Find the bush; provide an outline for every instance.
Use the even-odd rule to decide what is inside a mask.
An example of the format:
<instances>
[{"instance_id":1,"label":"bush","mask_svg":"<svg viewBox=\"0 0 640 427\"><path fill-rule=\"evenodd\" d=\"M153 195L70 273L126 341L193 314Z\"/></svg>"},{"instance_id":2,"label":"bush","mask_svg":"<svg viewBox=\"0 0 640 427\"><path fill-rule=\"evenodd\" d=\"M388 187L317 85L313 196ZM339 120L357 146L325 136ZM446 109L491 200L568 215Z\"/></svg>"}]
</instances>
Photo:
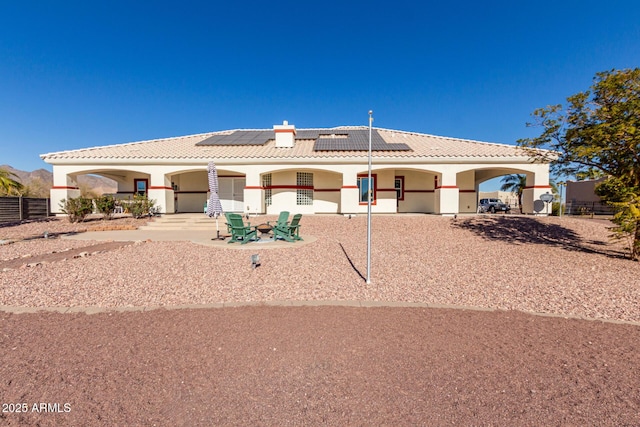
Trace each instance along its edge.
<instances>
[{"instance_id":1,"label":"bush","mask_svg":"<svg viewBox=\"0 0 640 427\"><path fill-rule=\"evenodd\" d=\"M60 202L60 205L62 212L68 215L68 218L71 223L80 222L84 221L85 217L93 212L93 199L87 198L81 196L76 198L64 199Z\"/></svg>"},{"instance_id":2,"label":"bush","mask_svg":"<svg viewBox=\"0 0 640 427\"><path fill-rule=\"evenodd\" d=\"M97 212L103 215L103 219L109 220L112 217L116 204L115 198L111 195L103 195L95 199L95 203Z\"/></svg>"},{"instance_id":3,"label":"bush","mask_svg":"<svg viewBox=\"0 0 640 427\"><path fill-rule=\"evenodd\" d=\"M552 202L552 215L555 216L559 216L560 214L560 210L562 207L562 214L565 214L565 206L560 204L560 202Z\"/></svg>"},{"instance_id":4,"label":"bush","mask_svg":"<svg viewBox=\"0 0 640 427\"><path fill-rule=\"evenodd\" d=\"M134 218L140 218L145 216L149 216L151 211L155 204L155 200L148 199L147 195L139 195L134 195L132 203L130 203L129 208L131 213Z\"/></svg>"}]
</instances>

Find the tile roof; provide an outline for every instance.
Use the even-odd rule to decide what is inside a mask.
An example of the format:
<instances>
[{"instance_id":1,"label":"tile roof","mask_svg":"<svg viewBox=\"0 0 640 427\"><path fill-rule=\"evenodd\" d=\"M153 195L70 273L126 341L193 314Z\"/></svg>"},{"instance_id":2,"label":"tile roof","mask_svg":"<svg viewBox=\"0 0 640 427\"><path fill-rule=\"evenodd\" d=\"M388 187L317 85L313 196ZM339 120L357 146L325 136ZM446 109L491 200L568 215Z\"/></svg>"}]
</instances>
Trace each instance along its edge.
<instances>
[{"instance_id":1,"label":"tile roof","mask_svg":"<svg viewBox=\"0 0 640 427\"><path fill-rule=\"evenodd\" d=\"M251 130L252 135L247 134L248 130L233 130L110 145L42 154L41 158L48 163L63 164L67 161L79 162L135 160L191 160L254 159L302 159L357 158L367 157L367 151L362 150L362 134L368 134L368 126L344 126L333 128L307 129L298 129L294 148L276 148L274 137L258 144L234 143L233 136L235 132L244 132L245 138L255 137L256 142L269 135L273 135L273 130ZM403 158L427 161L438 161L444 159L458 159L467 158L476 159L517 158L525 161L529 156L521 149L511 145L491 143L379 128L374 128L378 138L373 146L378 147L380 151L373 151L373 157L395 159ZM351 141L353 149L343 143L337 145L335 141L350 133L358 136ZM216 141L227 141L223 143L210 143ZM319 140L324 140L317 146Z\"/></svg>"}]
</instances>

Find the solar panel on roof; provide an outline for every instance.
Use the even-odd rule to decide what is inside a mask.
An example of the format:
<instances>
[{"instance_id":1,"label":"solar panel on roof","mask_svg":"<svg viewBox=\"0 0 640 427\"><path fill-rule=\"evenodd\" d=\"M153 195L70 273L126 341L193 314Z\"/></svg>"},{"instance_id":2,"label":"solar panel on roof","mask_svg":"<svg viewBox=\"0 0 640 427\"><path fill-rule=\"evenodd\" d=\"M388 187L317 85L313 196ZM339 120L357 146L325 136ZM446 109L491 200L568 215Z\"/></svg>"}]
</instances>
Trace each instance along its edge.
<instances>
[{"instance_id":1,"label":"solar panel on roof","mask_svg":"<svg viewBox=\"0 0 640 427\"><path fill-rule=\"evenodd\" d=\"M336 134L324 133L320 134L314 145L314 151L368 151L369 143L369 130L348 130L346 138L331 136ZM372 130L371 135L371 143L372 151L411 151L410 147L402 143L387 143L376 130Z\"/></svg>"},{"instance_id":2,"label":"solar panel on roof","mask_svg":"<svg viewBox=\"0 0 640 427\"><path fill-rule=\"evenodd\" d=\"M296 139L317 139L318 137L319 131L317 130L297 130L296 133Z\"/></svg>"},{"instance_id":3,"label":"solar panel on roof","mask_svg":"<svg viewBox=\"0 0 640 427\"><path fill-rule=\"evenodd\" d=\"M338 129L306 130L300 130L296 132L296 140L315 140L314 151L368 151L369 141L369 131L365 129ZM276 134L271 130L248 130L246 131L235 131L230 134L220 135L214 135L195 144L197 146L230 146L263 145L268 141L274 139ZM371 132L372 151L411 151L410 147L406 144L400 143L387 143L375 129Z\"/></svg>"},{"instance_id":4,"label":"solar panel on roof","mask_svg":"<svg viewBox=\"0 0 640 427\"><path fill-rule=\"evenodd\" d=\"M224 135L214 135L204 140L197 143L196 146L213 146L222 145L226 146L233 145L264 145L269 140L274 138L274 134L273 131L268 130L266 131L236 131L230 134Z\"/></svg>"}]
</instances>

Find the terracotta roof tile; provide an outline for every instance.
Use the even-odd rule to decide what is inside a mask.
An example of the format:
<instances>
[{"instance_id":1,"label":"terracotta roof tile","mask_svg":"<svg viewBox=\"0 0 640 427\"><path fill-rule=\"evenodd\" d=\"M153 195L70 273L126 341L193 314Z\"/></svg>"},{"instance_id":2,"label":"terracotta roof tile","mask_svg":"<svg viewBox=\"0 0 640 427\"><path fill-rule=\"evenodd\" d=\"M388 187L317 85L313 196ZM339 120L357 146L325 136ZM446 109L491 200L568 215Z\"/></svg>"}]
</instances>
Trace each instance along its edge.
<instances>
[{"instance_id":1,"label":"terracotta roof tile","mask_svg":"<svg viewBox=\"0 0 640 427\"><path fill-rule=\"evenodd\" d=\"M78 161L107 160L176 160L185 159L198 160L247 158L248 159L264 159L359 158L368 156L366 151L314 151L315 139L297 139L293 148L276 148L274 138L261 145L206 145L198 146L197 144L215 135L229 135L235 131L227 131L135 142L42 154L41 158L49 163L58 164L70 160ZM410 150L372 152L375 158L419 158L425 161L449 158L520 158L524 159L529 157L524 151L515 146L392 130L375 128L387 144L406 144ZM369 129L365 126L315 129L302 129L298 131L336 131L354 129Z\"/></svg>"}]
</instances>

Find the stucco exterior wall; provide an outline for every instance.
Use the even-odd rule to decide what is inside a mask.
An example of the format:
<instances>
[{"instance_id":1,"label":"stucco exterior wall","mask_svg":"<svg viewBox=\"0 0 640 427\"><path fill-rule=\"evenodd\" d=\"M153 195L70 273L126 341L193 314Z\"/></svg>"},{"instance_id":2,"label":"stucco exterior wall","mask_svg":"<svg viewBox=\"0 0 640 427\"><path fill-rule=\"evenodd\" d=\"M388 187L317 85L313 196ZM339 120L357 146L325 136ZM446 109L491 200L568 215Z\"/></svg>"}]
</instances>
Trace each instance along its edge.
<instances>
[{"instance_id":1,"label":"stucco exterior wall","mask_svg":"<svg viewBox=\"0 0 640 427\"><path fill-rule=\"evenodd\" d=\"M397 213L397 198L394 186L395 182L395 169L386 169L384 170L379 170L375 173L377 180L376 186L375 205L372 206L372 212L377 213ZM367 212L367 205L363 204L361 207L361 212Z\"/></svg>"},{"instance_id":2,"label":"stucco exterior wall","mask_svg":"<svg viewBox=\"0 0 640 427\"><path fill-rule=\"evenodd\" d=\"M459 213L472 213L477 211L477 199L476 186L477 188L475 173L473 170L469 170L458 173L456 177L456 181L459 193L459 199L458 203L459 209Z\"/></svg>"},{"instance_id":3,"label":"stucco exterior wall","mask_svg":"<svg viewBox=\"0 0 640 427\"><path fill-rule=\"evenodd\" d=\"M456 179L456 183L457 187L461 190L475 190L475 171L465 171L457 174Z\"/></svg>"},{"instance_id":4,"label":"stucco exterior wall","mask_svg":"<svg viewBox=\"0 0 640 427\"><path fill-rule=\"evenodd\" d=\"M477 211L477 192L459 192L459 213L473 213Z\"/></svg>"},{"instance_id":5,"label":"stucco exterior wall","mask_svg":"<svg viewBox=\"0 0 640 427\"><path fill-rule=\"evenodd\" d=\"M397 169L394 175L404 177L404 200L400 200L398 207L398 212L410 212L431 213L435 213L434 184L434 174L429 172L420 171L408 169Z\"/></svg>"},{"instance_id":6,"label":"stucco exterior wall","mask_svg":"<svg viewBox=\"0 0 640 427\"><path fill-rule=\"evenodd\" d=\"M340 191L314 191L314 213L340 213L340 204L341 198Z\"/></svg>"},{"instance_id":7,"label":"stucco exterior wall","mask_svg":"<svg viewBox=\"0 0 640 427\"><path fill-rule=\"evenodd\" d=\"M500 163L500 159L487 158L484 162L470 163L476 159L450 160L437 163L432 159L427 163L418 163L423 160L389 158L383 161L375 160L372 171L376 178L376 202L372 207L373 213L416 212L446 214L462 212L475 212L477 203L477 187L481 181L496 173L527 173L529 190L524 196L525 212L534 213L534 200L548 190L548 165L524 163ZM251 213L276 213L285 210L295 213L366 213L367 205L359 202L358 175L366 174L367 165L363 159L296 159L281 163L266 159L263 163L250 159L227 159L217 163L219 177L240 177L244 180L241 198L241 212L248 206ZM123 196L133 195L135 178L148 179L150 197L155 199L162 212L201 212L208 197L206 161L201 159L180 160L173 163L169 160L163 160L164 164L150 164L153 160L126 161L116 163L54 164L54 187L51 191L53 210L61 199L80 195L75 181L78 174L99 173L117 181L119 193ZM304 206L296 204L296 171L305 171L313 174L313 204ZM272 175L272 206L265 207L265 191L261 178L266 172ZM396 201L395 176L404 177L404 200ZM438 177L438 188L436 188L434 178ZM174 184L178 188L174 195Z\"/></svg>"},{"instance_id":8,"label":"stucco exterior wall","mask_svg":"<svg viewBox=\"0 0 640 427\"><path fill-rule=\"evenodd\" d=\"M206 171L191 171L175 176L172 181L178 188L176 192L176 200L177 198L176 209L180 212L203 212L204 205L208 199L208 180Z\"/></svg>"},{"instance_id":9,"label":"stucco exterior wall","mask_svg":"<svg viewBox=\"0 0 640 427\"><path fill-rule=\"evenodd\" d=\"M313 208L315 213L339 213L341 198L340 194L342 183L342 175L337 173L326 171L313 171L314 175L314 203Z\"/></svg>"},{"instance_id":10,"label":"stucco exterior wall","mask_svg":"<svg viewBox=\"0 0 640 427\"><path fill-rule=\"evenodd\" d=\"M306 212L299 212L296 200L296 193L294 188L296 181L296 170L287 170L287 171L272 172L272 203L267 212L275 214L282 211L289 211L291 214L294 209L296 213L308 213Z\"/></svg>"},{"instance_id":11,"label":"stucco exterior wall","mask_svg":"<svg viewBox=\"0 0 640 427\"><path fill-rule=\"evenodd\" d=\"M207 201L207 193L179 193L177 199L176 208L178 212L203 212L205 204Z\"/></svg>"}]
</instances>

